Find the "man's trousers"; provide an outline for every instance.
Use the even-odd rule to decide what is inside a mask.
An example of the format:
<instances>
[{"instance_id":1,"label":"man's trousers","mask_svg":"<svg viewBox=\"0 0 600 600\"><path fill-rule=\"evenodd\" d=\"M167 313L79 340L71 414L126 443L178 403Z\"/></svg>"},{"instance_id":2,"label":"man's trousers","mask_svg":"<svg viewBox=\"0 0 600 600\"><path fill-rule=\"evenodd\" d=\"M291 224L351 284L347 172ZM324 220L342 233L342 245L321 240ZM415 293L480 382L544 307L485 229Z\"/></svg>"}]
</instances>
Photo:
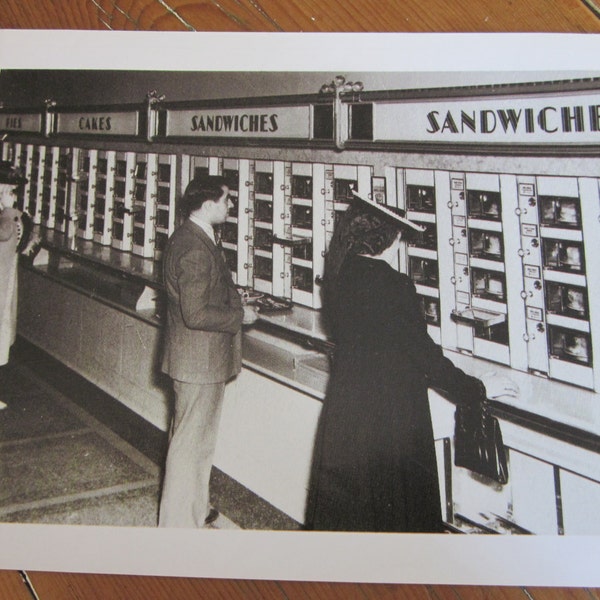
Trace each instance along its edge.
<instances>
[{"instance_id":1,"label":"man's trousers","mask_svg":"<svg viewBox=\"0 0 600 600\"><path fill-rule=\"evenodd\" d=\"M169 436L169 446L166 461L159 515L159 527L203 528L209 509L209 483L216 443L224 393L225 383L201 384L174 381L175 403Z\"/></svg>"}]
</instances>

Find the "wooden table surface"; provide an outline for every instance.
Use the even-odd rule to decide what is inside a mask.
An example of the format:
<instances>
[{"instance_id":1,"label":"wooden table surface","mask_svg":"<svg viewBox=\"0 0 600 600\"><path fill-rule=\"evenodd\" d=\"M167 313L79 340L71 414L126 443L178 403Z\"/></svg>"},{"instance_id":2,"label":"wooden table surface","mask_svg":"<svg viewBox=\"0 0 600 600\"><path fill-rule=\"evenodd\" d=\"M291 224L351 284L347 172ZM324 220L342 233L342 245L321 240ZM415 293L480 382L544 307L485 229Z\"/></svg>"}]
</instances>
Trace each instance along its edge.
<instances>
[{"instance_id":1,"label":"wooden table surface","mask_svg":"<svg viewBox=\"0 0 600 600\"><path fill-rule=\"evenodd\" d=\"M3 0L0 15L0 27L19 29L61 29L207 31L249 31L326 32L341 31L452 32L519 32L524 31L586 33L600 33L600 0L423 0L151 0ZM600 591L583 588L541 588L358 584L229 580L30 572L0 571L0 598L20 600L65 600L84 599L180 600L192 598L260 598L288 600L317 597L332 600L398 598L413 600L600 600Z\"/></svg>"}]
</instances>

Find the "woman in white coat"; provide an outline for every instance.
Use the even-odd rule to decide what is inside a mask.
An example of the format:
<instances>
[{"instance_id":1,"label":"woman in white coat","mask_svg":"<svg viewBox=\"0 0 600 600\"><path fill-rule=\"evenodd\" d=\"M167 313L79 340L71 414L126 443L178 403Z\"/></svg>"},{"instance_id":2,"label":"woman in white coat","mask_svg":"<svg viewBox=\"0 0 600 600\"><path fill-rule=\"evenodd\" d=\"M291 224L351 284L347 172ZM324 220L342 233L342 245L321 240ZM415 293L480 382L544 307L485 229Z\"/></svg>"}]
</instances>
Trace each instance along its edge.
<instances>
[{"instance_id":1,"label":"woman in white coat","mask_svg":"<svg viewBox=\"0 0 600 600\"><path fill-rule=\"evenodd\" d=\"M16 339L17 309L17 281L18 259L19 253L27 254L32 250L36 240L32 238L32 222L28 214L24 213L13 206L16 199L14 189L26 181L8 164L4 163L0 165L0 367L8 362L10 348Z\"/></svg>"}]
</instances>

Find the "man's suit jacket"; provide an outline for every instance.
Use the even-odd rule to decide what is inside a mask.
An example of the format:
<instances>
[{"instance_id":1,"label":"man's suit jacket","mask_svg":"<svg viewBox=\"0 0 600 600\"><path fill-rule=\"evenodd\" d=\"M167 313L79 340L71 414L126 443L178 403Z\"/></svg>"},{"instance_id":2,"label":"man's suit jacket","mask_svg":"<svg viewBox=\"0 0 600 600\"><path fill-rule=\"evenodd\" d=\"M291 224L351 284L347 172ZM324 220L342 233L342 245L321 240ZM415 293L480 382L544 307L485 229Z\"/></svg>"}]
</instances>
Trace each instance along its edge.
<instances>
[{"instance_id":1,"label":"man's suit jacket","mask_svg":"<svg viewBox=\"0 0 600 600\"><path fill-rule=\"evenodd\" d=\"M204 384L224 382L239 373L241 366L241 326L243 318L243 310L239 294L220 250L203 230L189 219L170 237L164 257L163 273L168 299L166 331L162 370L172 378L179 381Z\"/></svg>"}]
</instances>

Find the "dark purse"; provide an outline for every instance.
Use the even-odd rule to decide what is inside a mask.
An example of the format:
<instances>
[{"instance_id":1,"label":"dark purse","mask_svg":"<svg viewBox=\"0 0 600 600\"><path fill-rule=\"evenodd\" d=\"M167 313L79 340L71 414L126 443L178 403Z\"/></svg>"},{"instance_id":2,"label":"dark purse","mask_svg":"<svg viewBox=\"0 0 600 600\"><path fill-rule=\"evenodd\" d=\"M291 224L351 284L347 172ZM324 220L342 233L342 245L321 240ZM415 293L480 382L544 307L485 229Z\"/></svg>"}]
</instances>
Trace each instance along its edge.
<instances>
[{"instance_id":1,"label":"dark purse","mask_svg":"<svg viewBox=\"0 0 600 600\"><path fill-rule=\"evenodd\" d=\"M458 405L455 414L455 457L454 462L456 466L464 467L474 472L487 477L501 484L506 484L508 480L508 471L506 451L503 442L499 421L491 415L489 405L478 402L473 405Z\"/></svg>"}]
</instances>

